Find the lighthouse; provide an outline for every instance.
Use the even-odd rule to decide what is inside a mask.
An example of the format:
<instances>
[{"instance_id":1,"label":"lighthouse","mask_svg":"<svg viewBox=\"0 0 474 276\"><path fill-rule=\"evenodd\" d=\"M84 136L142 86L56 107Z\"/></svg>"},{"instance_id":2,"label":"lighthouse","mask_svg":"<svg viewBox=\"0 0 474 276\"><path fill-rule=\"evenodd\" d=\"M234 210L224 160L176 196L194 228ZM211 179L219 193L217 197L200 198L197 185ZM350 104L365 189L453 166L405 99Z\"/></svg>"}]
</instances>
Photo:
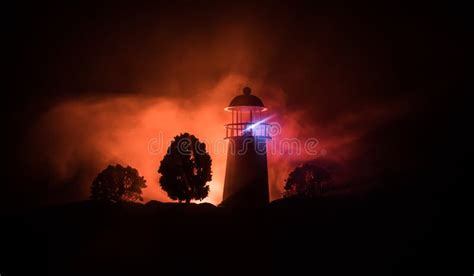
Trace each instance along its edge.
<instances>
[{"instance_id":1,"label":"lighthouse","mask_svg":"<svg viewBox=\"0 0 474 276\"><path fill-rule=\"evenodd\" d=\"M259 98L253 95L249 87L245 87L242 94L235 97L224 110L231 113L232 120L230 124L225 125L226 133L225 137L228 141L228 146L226 170L223 199L222 206L246 207L259 207L264 206L269 202L268 181L267 154L266 142L270 138L269 134L270 126L266 121L268 117L264 116L267 109Z\"/></svg>"}]
</instances>

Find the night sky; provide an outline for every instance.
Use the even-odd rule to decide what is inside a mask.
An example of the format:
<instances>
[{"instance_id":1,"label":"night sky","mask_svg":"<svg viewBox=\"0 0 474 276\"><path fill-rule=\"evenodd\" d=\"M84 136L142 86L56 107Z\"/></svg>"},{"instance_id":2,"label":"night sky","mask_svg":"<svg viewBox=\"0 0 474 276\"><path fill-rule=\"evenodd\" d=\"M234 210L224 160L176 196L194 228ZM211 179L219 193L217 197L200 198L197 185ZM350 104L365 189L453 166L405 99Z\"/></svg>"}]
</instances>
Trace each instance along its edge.
<instances>
[{"instance_id":1,"label":"night sky","mask_svg":"<svg viewBox=\"0 0 474 276\"><path fill-rule=\"evenodd\" d=\"M440 6L322 7L307 3L223 2L165 1L161 3L124 5L120 4L20 4L5 9L7 38L4 37L8 89L3 92L4 145L7 177L2 185L2 211L86 199L91 178L111 162L131 163L145 176L150 190L145 192L145 199L168 200L158 186L156 173L161 157L146 153L146 141L161 130L167 139L183 131L190 131L200 138L215 139L225 137L222 124L230 120L222 108L248 84L275 114L287 137L307 138L316 136L325 152L325 158L343 168L345 183L387 186L386 178L416 176L428 180L409 187L389 187L395 189L420 190L433 195L450 190L462 173L465 151L461 145L467 138L461 130L466 126L463 74L467 22L458 10ZM284 178L291 169L312 157L279 157L269 157L271 199L280 197ZM224 158L218 156L214 158L215 194L211 192L210 203L219 203Z\"/></svg>"}]
</instances>

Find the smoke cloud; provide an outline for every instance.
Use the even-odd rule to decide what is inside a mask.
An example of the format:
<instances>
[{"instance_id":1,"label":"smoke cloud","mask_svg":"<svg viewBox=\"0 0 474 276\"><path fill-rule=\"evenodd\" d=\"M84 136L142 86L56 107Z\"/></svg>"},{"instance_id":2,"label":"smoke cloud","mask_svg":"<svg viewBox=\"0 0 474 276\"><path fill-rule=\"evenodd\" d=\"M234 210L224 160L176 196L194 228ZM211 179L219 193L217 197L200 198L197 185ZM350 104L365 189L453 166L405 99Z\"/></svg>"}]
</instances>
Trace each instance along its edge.
<instances>
[{"instance_id":1,"label":"smoke cloud","mask_svg":"<svg viewBox=\"0 0 474 276\"><path fill-rule=\"evenodd\" d=\"M154 97L147 95L115 96L69 100L58 104L41 116L32 131L30 137L42 137L31 141L29 152L34 153L35 158L29 159L32 170L37 167L36 175L46 171L52 176L50 180L53 186L78 186L62 188L81 191L73 196L80 198L87 198L90 184L96 175L109 164L119 163L137 168L147 181L148 187L143 191L145 201L152 200L168 201L166 194L159 186L157 170L170 142L175 135L186 132L192 133L205 142L213 160L213 179L210 184L211 190L209 196L205 201L217 204L221 202L224 181L227 143L224 139L225 132L223 126L230 121L230 115L224 109L232 98L241 93L241 88L248 84L248 77L234 74L221 79L210 89L195 91L195 95L189 98L163 97ZM285 110L285 92L280 88L255 82L255 94L262 98L269 109L268 114L274 115L269 123L278 124L278 132L268 143L269 174L271 200L281 197L285 178L294 167L304 162L318 158L330 159L342 165L350 161L357 146L357 140L365 133L366 129L395 112L387 109L375 109L357 114L345 115L334 120L333 127L324 128L305 119L305 110L293 111ZM306 141L314 141L310 153L305 146Z\"/></svg>"},{"instance_id":2,"label":"smoke cloud","mask_svg":"<svg viewBox=\"0 0 474 276\"><path fill-rule=\"evenodd\" d=\"M77 25L79 29L68 33L87 33L89 39L79 39L72 35L61 40L60 51L46 57L44 70L48 72L42 80L47 86L40 100L48 108L40 112L33 120L21 153L30 182L47 183L49 202L77 200L87 198L93 177L109 164L118 163L135 167L146 178L148 187L143 191L145 200L169 200L159 186L157 169L169 143L174 136L184 132L192 133L207 144L213 161L213 178L210 195L205 201L216 204L221 202L225 169L226 146L224 124L230 122L230 114L223 111L233 97L242 93L242 87L250 86L254 94L260 97L269 109L268 114L274 116L269 122L281 125L281 132L270 141L268 145L276 145L276 153L269 151L269 178L271 200L281 197L284 180L293 168L307 161L322 158L337 163L343 173L338 174L342 182L357 169L360 176L364 170L355 165L364 145L360 138L384 122L400 117L408 107L403 98L396 100L378 95L378 89L384 89L380 82L390 83L390 77L382 77L381 57L387 57L380 45L371 45L379 52L371 52L370 59L362 45L346 43L352 36L343 20L337 25L326 17L317 18L310 30L292 27L294 18L283 9L281 14L265 14L266 21L255 15L240 16L192 14L183 22L177 14L164 15L159 20L152 14L143 13L140 17L129 19L108 15L111 19L89 33L91 22ZM281 141L297 140L302 148L300 154L283 149ZM304 152L304 145L307 140L316 141L315 153Z\"/></svg>"}]
</instances>

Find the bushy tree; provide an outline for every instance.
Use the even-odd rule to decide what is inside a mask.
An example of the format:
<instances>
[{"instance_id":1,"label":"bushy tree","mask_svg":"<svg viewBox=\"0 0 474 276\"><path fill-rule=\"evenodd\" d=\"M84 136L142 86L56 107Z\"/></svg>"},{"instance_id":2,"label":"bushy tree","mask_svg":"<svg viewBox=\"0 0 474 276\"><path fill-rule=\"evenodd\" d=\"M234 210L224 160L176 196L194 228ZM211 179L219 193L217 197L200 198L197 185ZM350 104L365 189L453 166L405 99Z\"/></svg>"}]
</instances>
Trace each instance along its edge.
<instances>
[{"instance_id":1,"label":"bushy tree","mask_svg":"<svg viewBox=\"0 0 474 276\"><path fill-rule=\"evenodd\" d=\"M204 199L209 194L209 185L206 183L212 180L212 174L211 167L212 161L210 155L207 153L205 144L200 142L195 136L188 133L184 133L175 137L161 163L158 171L161 175L159 182L162 189L167 192L168 196L174 200L184 201L188 203L193 199L200 200Z\"/></svg>"},{"instance_id":2,"label":"bushy tree","mask_svg":"<svg viewBox=\"0 0 474 276\"><path fill-rule=\"evenodd\" d=\"M129 166L125 167L118 165L114 166L110 165L96 176L92 184L90 198L93 200L113 202L134 201L143 201L141 189L146 187L145 181L144 177L140 176L137 170Z\"/></svg>"},{"instance_id":3,"label":"bushy tree","mask_svg":"<svg viewBox=\"0 0 474 276\"><path fill-rule=\"evenodd\" d=\"M284 190L285 188L284 197L289 197L294 196L308 198L314 198L319 197L323 194L324 190L328 188L332 183L332 178L329 172L324 168L315 164L307 163L303 165L294 169L289 175L285 182Z\"/></svg>"}]
</instances>

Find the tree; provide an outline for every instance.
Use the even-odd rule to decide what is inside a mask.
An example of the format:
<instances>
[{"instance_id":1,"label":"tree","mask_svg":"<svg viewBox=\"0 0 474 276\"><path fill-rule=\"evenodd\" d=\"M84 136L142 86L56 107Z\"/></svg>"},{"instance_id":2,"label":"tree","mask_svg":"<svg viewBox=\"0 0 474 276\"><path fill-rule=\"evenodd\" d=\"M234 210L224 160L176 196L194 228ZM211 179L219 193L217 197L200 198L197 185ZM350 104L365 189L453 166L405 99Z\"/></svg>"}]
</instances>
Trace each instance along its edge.
<instances>
[{"instance_id":1,"label":"tree","mask_svg":"<svg viewBox=\"0 0 474 276\"><path fill-rule=\"evenodd\" d=\"M125 167L118 165L114 166L110 165L96 176L92 184L91 189L91 194L90 198L94 200L114 202L135 201L143 201L141 189L147 187L145 183L146 181L144 177L140 176L137 170L129 166Z\"/></svg>"},{"instance_id":2,"label":"tree","mask_svg":"<svg viewBox=\"0 0 474 276\"><path fill-rule=\"evenodd\" d=\"M284 197L289 197L294 196L308 198L314 198L319 197L323 194L324 190L332 184L332 178L329 172L324 168L318 165L310 163L305 164L296 168L290 173L288 178L286 179L284 188L285 190Z\"/></svg>"},{"instance_id":3,"label":"tree","mask_svg":"<svg viewBox=\"0 0 474 276\"><path fill-rule=\"evenodd\" d=\"M166 191L169 197L174 200L185 201L189 203L191 199L201 200L208 196L209 190L207 182L212 180L212 174L211 167L212 161L210 156L206 151L206 145L202 143L193 135L185 133L174 137L174 138L166 154L160 164L158 172L162 175L159 180L161 188Z\"/></svg>"}]
</instances>

